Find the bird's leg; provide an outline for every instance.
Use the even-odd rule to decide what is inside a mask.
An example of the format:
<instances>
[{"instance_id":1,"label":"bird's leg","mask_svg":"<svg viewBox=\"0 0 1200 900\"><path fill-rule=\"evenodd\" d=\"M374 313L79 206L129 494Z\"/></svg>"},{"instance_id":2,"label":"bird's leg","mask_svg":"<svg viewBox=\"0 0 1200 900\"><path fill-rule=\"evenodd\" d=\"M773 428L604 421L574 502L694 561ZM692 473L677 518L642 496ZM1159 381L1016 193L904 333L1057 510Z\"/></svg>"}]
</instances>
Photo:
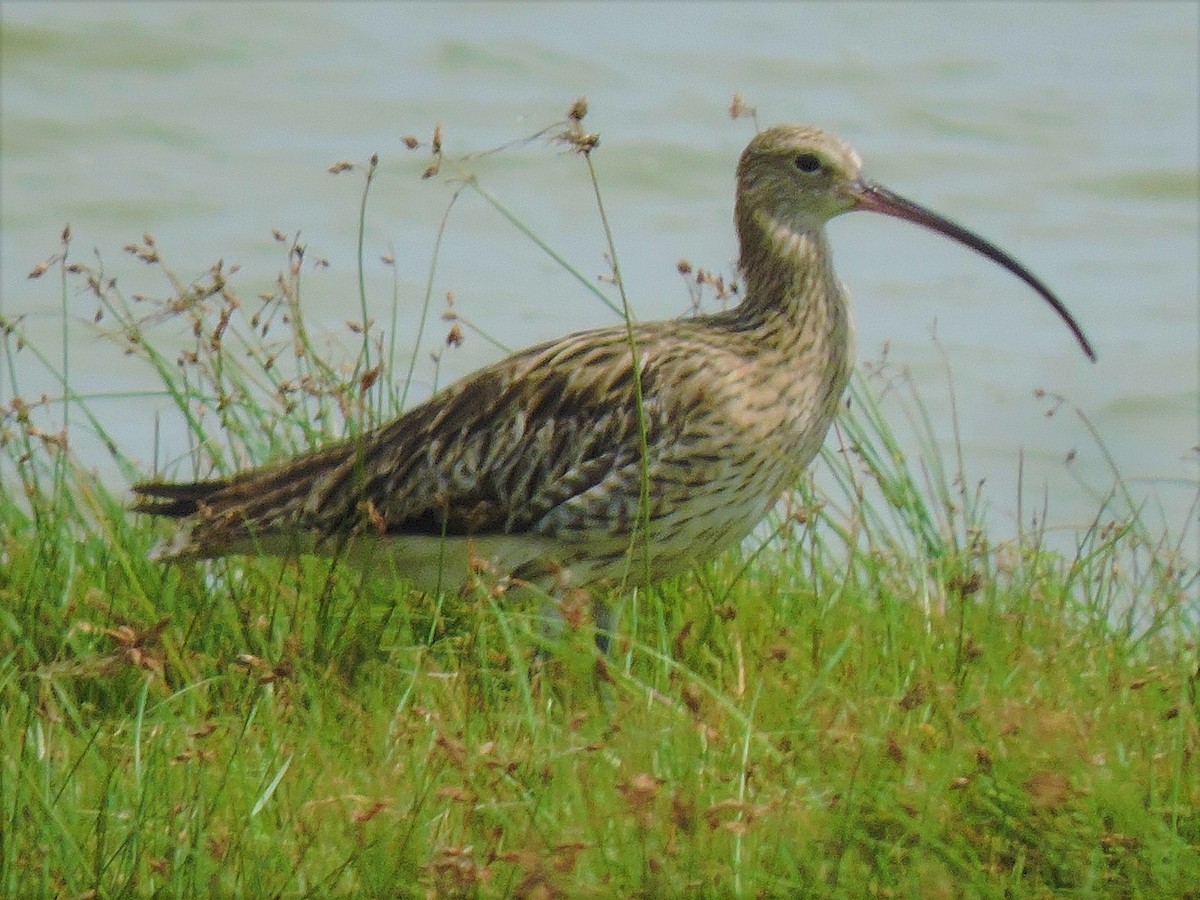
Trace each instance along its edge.
<instances>
[{"instance_id":1,"label":"bird's leg","mask_svg":"<svg viewBox=\"0 0 1200 900\"><path fill-rule=\"evenodd\" d=\"M529 578L532 573L527 568L518 579L541 595L540 613L542 637L548 642L561 643L567 636L567 628L574 632L585 625L590 612L595 628L595 643L601 654L607 654L615 620L610 607L593 592L573 584L570 570L563 566L541 563L537 577Z\"/></svg>"},{"instance_id":2,"label":"bird's leg","mask_svg":"<svg viewBox=\"0 0 1200 900\"><path fill-rule=\"evenodd\" d=\"M616 617L612 608L601 595L581 588L570 588L558 596L558 614L563 621L575 630L585 624L589 609L594 629L594 639L596 647L602 655L608 655L616 621Z\"/></svg>"},{"instance_id":3,"label":"bird's leg","mask_svg":"<svg viewBox=\"0 0 1200 900\"><path fill-rule=\"evenodd\" d=\"M592 601L592 613L595 630L595 644L602 655L608 656L617 623L616 612L606 600L594 595Z\"/></svg>"}]
</instances>

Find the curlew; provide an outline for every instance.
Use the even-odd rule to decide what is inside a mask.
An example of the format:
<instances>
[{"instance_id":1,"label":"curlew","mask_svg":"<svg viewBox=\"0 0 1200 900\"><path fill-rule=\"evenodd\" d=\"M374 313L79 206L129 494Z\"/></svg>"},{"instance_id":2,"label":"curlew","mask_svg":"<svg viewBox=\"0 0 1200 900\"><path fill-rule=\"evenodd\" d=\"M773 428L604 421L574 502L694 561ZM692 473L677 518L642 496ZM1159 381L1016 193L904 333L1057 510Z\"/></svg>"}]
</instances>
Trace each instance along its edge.
<instances>
[{"instance_id":1,"label":"curlew","mask_svg":"<svg viewBox=\"0 0 1200 900\"><path fill-rule=\"evenodd\" d=\"M735 216L744 299L727 312L633 326L588 330L529 348L475 372L390 422L348 441L216 481L135 484L136 511L183 520L178 530L155 551L158 558L188 560L232 555L347 554L377 569L385 565L427 591L461 584L481 561L494 572L552 593L566 583L587 589L624 581L651 582L717 555L745 538L784 492L801 480L831 426L852 368L853 329L848 296L834 272L824 227L834 216L857 209L877 212L925 226L982 254L1023 280L1056 311L1090 359L1096 355L1075 320L1055 295L1020 263L981 237L863 177L859 155L839 137L811 127L780 126L756 134L737 165ZM606 606L597 602L597 622L607 626Z\"/></svg>"}]
</instances>

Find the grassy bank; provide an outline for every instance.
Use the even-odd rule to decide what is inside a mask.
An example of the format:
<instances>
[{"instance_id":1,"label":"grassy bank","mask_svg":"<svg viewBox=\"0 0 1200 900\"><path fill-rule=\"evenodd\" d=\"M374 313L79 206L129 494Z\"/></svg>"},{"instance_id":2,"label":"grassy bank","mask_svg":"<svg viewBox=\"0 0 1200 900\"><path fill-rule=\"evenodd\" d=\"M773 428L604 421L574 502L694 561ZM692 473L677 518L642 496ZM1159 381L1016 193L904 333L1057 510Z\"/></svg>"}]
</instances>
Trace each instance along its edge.
<instances>
[{"instance_id":1,"label":"grassy bank","mask_svg":"<svg viewBox=\"0 0 1200 900\"><path fill-rule=\"evenodd\" d=\"M326 560L245 560L172 567L146 561L162 530L125 512L125 493L101 485L69 450L71 429L98 433L130 479L139 473L70 379L70 358L51 359L22 340L21 323L5 320L1 363L13 388L0 425L0 894L78 897L135 894L594 896L651 895L1200 896L1200 661L1195 580L1168 539L1149 533L1118 485L1070 556L1050 551L1037 527L1001 537L987 533L981 499L957 461L939 458L916 394L890 369L854 380L853 400L821 458L823 489L804 484L751 545L652 590L620 596L620 635L608 657L597 654L586 618L554 642L541 635L536 615L486 579L460 595L430 598ZM97 266L72 262L69 235L39 274L61 276L63 312L82 287L111 338L159 376L196 453L175 475L226 471L368 426L406 404L395 331L368 325L343 366L315 352L302 317L304 247L283 239L286 261L274 291L250 300L239 295L237 274L218 264L194 284L176 279L148 235L128 252L164 272L172 289L161 298L126 298ZM37 364L58 372L65 387L50 409L20 396L23 369ZM900 454L888 421L916 427L924 438L920 462ZM157 328L189 322L189 345L167 351ZM364 291L361 323L389 316L374 311ZM373 161L362 172L364 205L376 170ZM502 206L469 177L462 186ZM577 118L564 131L583 150Z\"/></svg>"}]
</instances>

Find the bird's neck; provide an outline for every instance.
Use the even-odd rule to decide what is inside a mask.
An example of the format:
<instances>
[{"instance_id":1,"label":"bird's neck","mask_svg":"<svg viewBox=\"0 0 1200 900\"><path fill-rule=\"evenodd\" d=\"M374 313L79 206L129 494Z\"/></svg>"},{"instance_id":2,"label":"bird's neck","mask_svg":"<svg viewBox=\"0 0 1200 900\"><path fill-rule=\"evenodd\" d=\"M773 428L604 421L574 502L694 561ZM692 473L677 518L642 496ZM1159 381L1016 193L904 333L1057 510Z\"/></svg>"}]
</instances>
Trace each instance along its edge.
<instances>
[{"instance_id":1,"label":"bird's neck","mask_svg":"<svg viewBox=\"0 0 1200 900\"><path fill-rule=\"evenodd\" d=\"M738 226L741 250L739 263L744 283L743 301L730 314L732 324L740 330L760 330L765 340L782 345L780 349L814 340L844 344L849 338L849 313L846 296L833 269L828 244L822 227L803 228L767 213L759 212L739 218Z\"/></svg>"}]
</instances>

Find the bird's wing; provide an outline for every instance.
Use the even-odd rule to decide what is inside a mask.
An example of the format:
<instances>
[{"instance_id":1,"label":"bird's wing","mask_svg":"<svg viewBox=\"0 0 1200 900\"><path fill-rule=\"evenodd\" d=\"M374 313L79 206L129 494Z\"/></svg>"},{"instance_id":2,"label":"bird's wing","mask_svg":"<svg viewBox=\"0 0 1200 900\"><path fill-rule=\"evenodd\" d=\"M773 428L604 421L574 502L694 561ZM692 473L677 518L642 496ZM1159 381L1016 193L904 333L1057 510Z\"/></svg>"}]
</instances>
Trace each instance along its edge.
<instances>
[{"instance_id":1,"label":"bird's wing","mask_svg":"<svg viewBox=\"0 0 1200 900\"><path fill-rule=\"evenodd\" d=\"M573 531L587 532L601 522L617 534L627 532L637 512L644 465L636 386L626 330L621 327L582 333L527 349L463 379L392 422L349 441L223 481L188 485L149 484L136 487L141 511L191 519L187 545L171 551L172 556L214 555L249 538L304 531L330 536L371 529L387 534L466 535L529 533L568 539ZM645 420L645 472L651 479L689 425L690 414L703 406L677 387L697 381L678 369L695 366L675 341L658 340L659 332L649 325L637 335Z\"/></svg>"}]
</instances>

